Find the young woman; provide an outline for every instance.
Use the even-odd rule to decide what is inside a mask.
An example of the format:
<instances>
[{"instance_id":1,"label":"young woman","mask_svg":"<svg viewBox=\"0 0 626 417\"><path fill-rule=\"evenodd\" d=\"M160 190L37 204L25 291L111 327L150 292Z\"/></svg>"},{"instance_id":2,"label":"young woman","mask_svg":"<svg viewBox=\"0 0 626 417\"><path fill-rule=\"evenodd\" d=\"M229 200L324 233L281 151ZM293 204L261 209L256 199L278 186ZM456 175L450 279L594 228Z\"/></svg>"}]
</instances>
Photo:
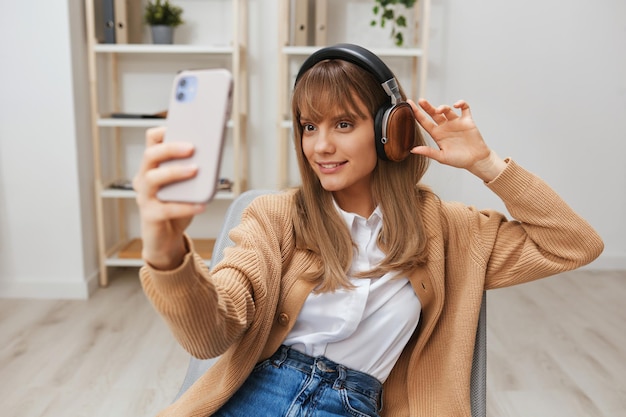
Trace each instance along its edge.
<instances>
[{"instance_id":1,"label":"young woman","mask_svg":"<svg viewBox=\"0 0 626 417\"><path fill-rule=\"evenodd\" d=\"M184 233L193 216L205 209L202 205L161 203L155 193L163 185L195 176L195 170L158 167L165 160L188 157L193 151L186 143L163 144L163 129L148 130L145 156L134 182L141 215L144 262L140 275L144 290L183 347L198 358L222 357L176 402L162 412L162 416L470 416L469 383L474 342L483 290L523 283L579 267L595 259L604 247L599 235L544 182L509 159L503 160L485 144L465 102L435 107L425 100L406 101L391 72L378 57L355 45L337 45L317 52L304 63L296 82L292 100L294 137L303 186L256 199L245 211L240 225L230 232L235 245L210 272ZM420 181L430 159L471 172L503 200L514 221L497 212L442 201ZM414 120L434 139L437 148L427 147Z\"/></svg>"}]
</instances>

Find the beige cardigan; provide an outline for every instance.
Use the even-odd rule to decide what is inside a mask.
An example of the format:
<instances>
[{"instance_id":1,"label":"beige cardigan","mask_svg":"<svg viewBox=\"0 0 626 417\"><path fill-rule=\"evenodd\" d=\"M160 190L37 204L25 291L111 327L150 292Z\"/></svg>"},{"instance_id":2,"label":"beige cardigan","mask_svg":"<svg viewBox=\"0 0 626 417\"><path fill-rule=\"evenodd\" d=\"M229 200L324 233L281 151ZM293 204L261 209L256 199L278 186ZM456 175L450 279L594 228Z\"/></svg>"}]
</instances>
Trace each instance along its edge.
<instances>
[{"instance_id":1,"label":"beige cardigan","mask_svg":"<svg viewBox=\"0 0 626 417\"><path fill-rule=\"evenodd\" d=\"M483 290L514 285L580 267L598 257L603 248L602 240L592 228L566 205L542 180L511 161L501 175L487 185L501 198L516 221L507 221L503 215L493 211L479 211L461 204L442 202L433 197L426 200L423 207L429 240L427 265L413 272L409 278L423 306L420 325L384 385L383 416L439 417L470 416L470 379L473 348ZM145 292L183 347L196 357L203 358L222 356L180 399L159 414L163 416L209 416L227 401L248 376L255 364L273 354L288 333L313 285L297 278L320 260L310 252L295 249L292 225L289 220L294 209L293 192L263 196L256 199L244 213L241 224L230 233L237 247L226 250L224 259L210 273L198 255L188 255L178 270L162 272L144 266L140 273Z\"/></svg>"}]
</instances>

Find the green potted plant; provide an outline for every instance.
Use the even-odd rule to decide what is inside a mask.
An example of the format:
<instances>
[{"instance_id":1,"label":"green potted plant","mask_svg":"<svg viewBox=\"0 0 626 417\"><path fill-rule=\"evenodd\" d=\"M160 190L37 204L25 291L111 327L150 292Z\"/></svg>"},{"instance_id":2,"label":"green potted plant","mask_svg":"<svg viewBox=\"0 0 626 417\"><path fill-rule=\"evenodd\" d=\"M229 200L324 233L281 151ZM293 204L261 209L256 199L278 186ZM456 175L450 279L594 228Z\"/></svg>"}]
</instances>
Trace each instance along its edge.
<instances>
[{"instance_id":1,"label":"green potted plant","mask_svg":"<svg viewBox=\"0 0 626 417\"><path fill-rule=\"evenodd\" d=\"M380 20L373 19L371 22L371 26L375 26L379 24L381 28L385 28L388 21L391 25L391 36L397 46L402 46L404 43L404 37L402 29L407 27L407 22L406 18L399 10L396 6L401 5L407 10L411 9L415 4L417 0L375 0L375 5L373 8L374 15L378 17L380 14Z\"/></svg>"},{"instance_id":2,"label":"green potted plant","mask_svg":"<svg viewBox=\"0 0 626 417\"><path fill-rule=\"evenodd\" d=\"M144 20L151 28L153 43L158 44L169 44L173 43L173 29L178 26L184 23L182 16L183 11L181 7L173 5L167 0L148 1L145 7Z\"/></svg>"}]
</instances>

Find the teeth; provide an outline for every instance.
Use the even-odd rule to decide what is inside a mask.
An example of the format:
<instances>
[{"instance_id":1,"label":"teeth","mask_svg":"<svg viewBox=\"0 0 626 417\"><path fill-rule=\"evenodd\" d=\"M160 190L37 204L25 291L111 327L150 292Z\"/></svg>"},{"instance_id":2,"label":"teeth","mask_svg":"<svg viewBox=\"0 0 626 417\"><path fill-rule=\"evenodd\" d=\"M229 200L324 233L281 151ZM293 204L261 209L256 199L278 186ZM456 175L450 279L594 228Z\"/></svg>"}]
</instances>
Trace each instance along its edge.
<instances>
[{"instance_id":1,"label":"teeth","mask_svg":"<svg viewBox=\"0 0 626 417\"><path fill-rule=\"evenodd\" d=\"M339 163L334 163L332 164L319 164L324 168L329 169L337 167L341 164Z\"/></svg>"}]
</instances>

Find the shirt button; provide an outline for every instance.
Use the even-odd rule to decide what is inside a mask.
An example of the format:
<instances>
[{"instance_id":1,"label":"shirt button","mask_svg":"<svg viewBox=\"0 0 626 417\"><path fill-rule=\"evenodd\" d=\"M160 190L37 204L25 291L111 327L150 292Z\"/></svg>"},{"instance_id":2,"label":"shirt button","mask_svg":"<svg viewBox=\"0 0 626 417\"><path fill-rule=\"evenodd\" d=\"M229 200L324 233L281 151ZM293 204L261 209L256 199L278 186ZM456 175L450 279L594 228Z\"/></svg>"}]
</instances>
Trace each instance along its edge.
<instances>
[{"instance_id":1,"label":"shirt button","mask_svg":"<svg viewBox=\"0 0 626 417\"><path fill-rule=\"evenodd\" d=\"M278 321L280 325L287 326L289 323L289 315L286 313L280 313L279 318L278 316Z\"/></svg>"}]
</instances>

